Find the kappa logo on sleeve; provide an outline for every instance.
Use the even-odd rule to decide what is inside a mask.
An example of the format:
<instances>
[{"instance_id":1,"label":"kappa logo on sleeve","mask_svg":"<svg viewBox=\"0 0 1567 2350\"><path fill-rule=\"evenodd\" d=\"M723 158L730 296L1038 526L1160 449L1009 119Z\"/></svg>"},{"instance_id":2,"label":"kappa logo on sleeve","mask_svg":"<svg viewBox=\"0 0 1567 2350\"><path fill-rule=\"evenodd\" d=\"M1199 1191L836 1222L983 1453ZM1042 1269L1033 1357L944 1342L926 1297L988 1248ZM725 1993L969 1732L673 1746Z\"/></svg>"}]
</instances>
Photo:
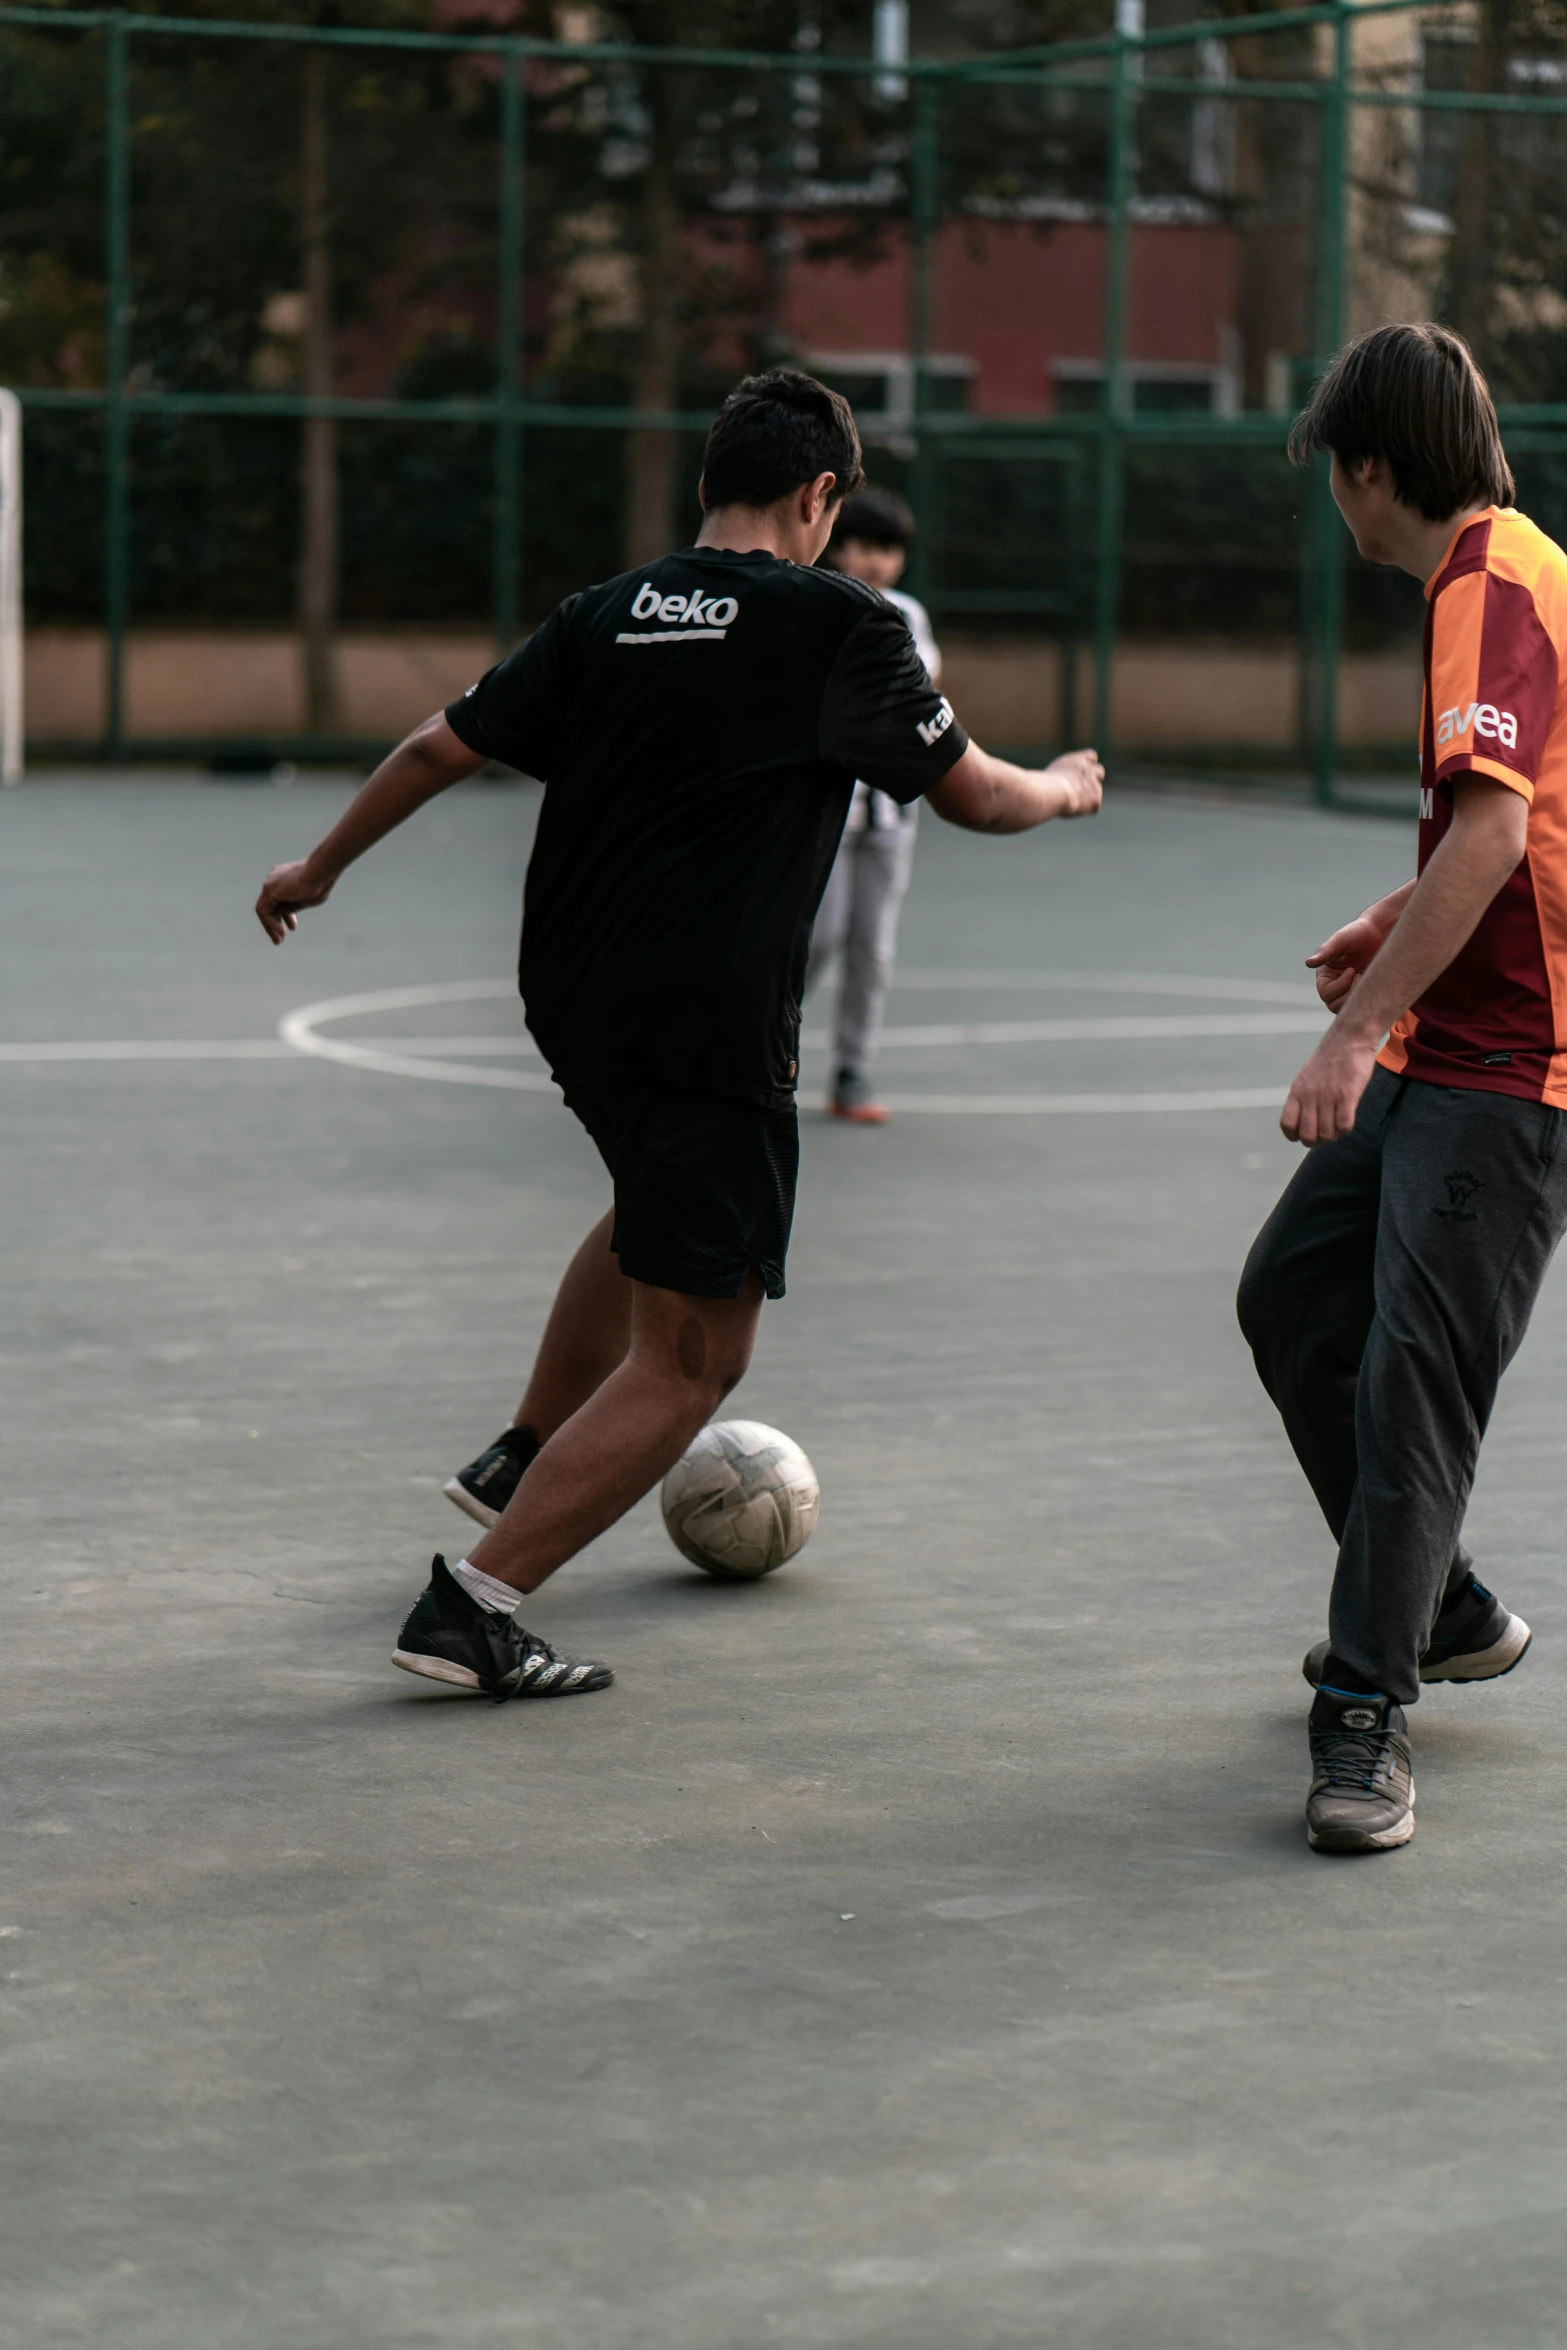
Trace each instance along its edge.
<instances>
[{"instance_id":1,"label":"kappa logo on sleeve","mask_svg":"<svg viewBox=\"0 0 1567 2350\"><path fill-rule=\"evenodd\" d=\"M660 628L618 632L615 642L621 645L639 645L693 641L722 641L738 614L738 600L732 596L705 599L700 592L663 594L652 582L644 582L630 607L630 618L664 623Z\"/></svg>"},{"instance_id":2,"label":"kappa logo on sleeve","mask_svg":"<svg viewBox=\"0 0 1567 2350\"><path fill-rule=\"evenodd\" d=\"M1493 739L1510 749L1517 748L1518 726L1515 714L1487 703L1471 702L1466 709L1454 706L1441 713L1436 734L1436 744L1438 751L1472 730L1475 737Z\"/></svg>"},{"instance_id":3,"label":"kappa logo on sleeve","mask_svg":"<svg viewBox=\"0 0 1567 2350\"><path fill-rule=\"evenodd\" d=\"M929 748L954 724L954 711L946 698L942 697L937 711L930 720L917 723L917 732L921 741Z\"/></svg>"}]
</instances>

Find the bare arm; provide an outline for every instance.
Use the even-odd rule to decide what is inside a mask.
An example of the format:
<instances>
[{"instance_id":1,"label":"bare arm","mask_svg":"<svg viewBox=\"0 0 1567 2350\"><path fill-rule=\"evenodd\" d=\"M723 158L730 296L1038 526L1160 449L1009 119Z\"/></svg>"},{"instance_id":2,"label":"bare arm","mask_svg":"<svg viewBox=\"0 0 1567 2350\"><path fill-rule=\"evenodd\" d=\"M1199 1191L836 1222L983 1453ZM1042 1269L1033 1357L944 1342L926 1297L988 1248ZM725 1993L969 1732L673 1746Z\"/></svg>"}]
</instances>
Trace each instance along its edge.
<instances>
[{"instance_id":1,"label":"bare arm","mask_svg":"<svg viewBox=\"0 0 1567 2350\"><path fill-rule=\"evenodd\" d=\"M1417 881L1370 911L1373 915L1402 900L1384 941L1350 986L1333 1025L1294 1081L1279 1123L1286 1136L1308 1146L1350 1132L1381 1041L1394 1020L1446 970L1473 933L1489 905L1521 861L1526 847L1528 804L1518 792L1488 777L1471 774L1454 778L1454 822Z\"/></svg>"},{"instance_id":2,"label":"bare arm","mask_svg":"<svg viewBox=\"0 0 1567 2350\"><path fill-rule=\"evenodd\" d=\"M1318 995L1330 1010L1339 1011L1360 973L1366 969L1388 938L1417 886L1413 879L1374 904L1335 933L1305 961L1307 968L1315 971Z\"/></svg>"},{"instance_id":3,"label":"bare arm","mask_svg":"<svg viewBox=\"0 0 1567 2350\"><path fill-rule=\"evenodd\" d=\"M1096 813L1101 805L1104 771L1094 750L1084 749L1064 754L1042 770L1026 770L988 753L972 742L962 756L926 797L938 817L963 829L1000 834L1022 832L1058 817L1069 818Z\"/></svg>"},{"instance_id":4,"label":"bare arm","mask_svg":"<svg viewBox=\"0 0 1567 2350\"><path fill-rule=\"evenodd\" d=\"M463 744L440 713L424 722L376 768L332 830L306 858L278 866L266 878L256 904L257 916L273 943L282 943L303 909L324 903L344 870L434 796L486 764L483 758Z\"/></svg>"}]
</instances>

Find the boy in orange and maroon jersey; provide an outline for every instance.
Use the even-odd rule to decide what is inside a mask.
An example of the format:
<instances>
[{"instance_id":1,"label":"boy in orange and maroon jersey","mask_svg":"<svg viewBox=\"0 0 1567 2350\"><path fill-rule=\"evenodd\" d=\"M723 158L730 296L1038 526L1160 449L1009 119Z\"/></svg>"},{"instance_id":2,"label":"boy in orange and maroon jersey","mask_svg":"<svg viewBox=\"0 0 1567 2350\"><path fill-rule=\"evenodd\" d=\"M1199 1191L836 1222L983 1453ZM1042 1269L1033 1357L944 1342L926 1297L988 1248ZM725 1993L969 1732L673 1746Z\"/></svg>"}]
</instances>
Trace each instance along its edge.
<instances>
[{"instance_id":1,"label":"boy in orange and maroon jersey","mask_svg":"<svg viewBox=\"0 0 1567 2350\"><path fill-rule=\"evenodd\" d=\"M1313 1685L1308 1839L1320 1850L1383 1850L1409 1841L1414 1797L1405 1713L1424 1682L1491 1680L1513 1669L1530 1643L1529 1627L1479 1583L1459 1535L1499 1377L1516 1351L1567 1217L1567 801L1567 555L1512 506L1513 486L1489 392L1462 339L1433 325L1385 327L1347 347L1317 387L1290 440L1296 461L1329 451L1333 494L1363 556L1422 578L1427 598L1417 878L1357 916L1307 959L1335 1021L1293 1084L1280 1124L1310 1152L1251 1249L1238 1300L1243 1331L1339 1547L1326 1638L1304 1660Z\"/></svg>"}]
</instances>

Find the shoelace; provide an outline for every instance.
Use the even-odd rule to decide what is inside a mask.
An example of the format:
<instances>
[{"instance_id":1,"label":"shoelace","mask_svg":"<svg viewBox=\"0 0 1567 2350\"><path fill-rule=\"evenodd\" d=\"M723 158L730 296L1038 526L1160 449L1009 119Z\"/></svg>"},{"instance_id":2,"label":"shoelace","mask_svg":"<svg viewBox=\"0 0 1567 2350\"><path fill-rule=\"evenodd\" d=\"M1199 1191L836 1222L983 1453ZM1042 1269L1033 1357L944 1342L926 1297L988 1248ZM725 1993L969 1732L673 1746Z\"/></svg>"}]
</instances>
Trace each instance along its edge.
<instances>
[{"instance_id":1,"label":"shoelace","mask_svg":"<svg viewBox=\"0 0 1567 2350\"><path fill-rule=\"evenodd\" d=\"M491 1660L492 1682L490 1693L496 1703L503 1703L520 1689L532 1642L531 1637L517 1628L510 1617L486 1613L480 1629Z\"/></svg>"},{"instance_id":2,"label":"shoelace","mask_svg":"<svg viewBox=\"0 0 1567 2350\"><path fill-rule=\"evenodd\" d=\"M1390 1727L1370 1732L1312 1731L1310 1741L1314 1771L1331 1786L1350 1786L1369 1793L1376 1791L1378 1780L1391 1776L1394 1762L1393 1743L1398 1734Z\"/></svg>"},{"instance_id":3,"label":"shoelace","mask_svg":"<svg viewBox=\"0 0 1567 2350\"><path fill-rule=\"evenodd\" d=\"M490 1618L486 1631L494 1666L494 1683L491 1693L496 1704L521 1695L525 1685L536 1681L540 1672L564 1662L550 1644L503 1619ZM512 1638L508 1641L497 1627L504 1621L511 1632Z\"/></svg>"}]
</instances>

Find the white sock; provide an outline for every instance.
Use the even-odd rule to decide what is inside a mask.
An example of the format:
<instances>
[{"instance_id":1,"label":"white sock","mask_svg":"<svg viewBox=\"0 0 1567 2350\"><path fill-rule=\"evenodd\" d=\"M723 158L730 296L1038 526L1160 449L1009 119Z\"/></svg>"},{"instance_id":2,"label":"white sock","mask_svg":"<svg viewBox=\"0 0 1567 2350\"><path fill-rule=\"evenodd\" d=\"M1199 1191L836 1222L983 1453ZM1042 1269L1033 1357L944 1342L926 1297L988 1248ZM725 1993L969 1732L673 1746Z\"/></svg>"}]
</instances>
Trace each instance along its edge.
<instances>
[{"instance_id":1,"label":"white sock","mask_svg":"<svg viewBox=\"0 0 1567 2350\"><path fill-rule=\"evenodd\" d=\"M514 1587L490 1576L472 1565L465 1557L450 1569L454 1578L478 1604L490 1612L512 1614L520 1604L523 1595Z\"/></svg>"}]
</instances>

